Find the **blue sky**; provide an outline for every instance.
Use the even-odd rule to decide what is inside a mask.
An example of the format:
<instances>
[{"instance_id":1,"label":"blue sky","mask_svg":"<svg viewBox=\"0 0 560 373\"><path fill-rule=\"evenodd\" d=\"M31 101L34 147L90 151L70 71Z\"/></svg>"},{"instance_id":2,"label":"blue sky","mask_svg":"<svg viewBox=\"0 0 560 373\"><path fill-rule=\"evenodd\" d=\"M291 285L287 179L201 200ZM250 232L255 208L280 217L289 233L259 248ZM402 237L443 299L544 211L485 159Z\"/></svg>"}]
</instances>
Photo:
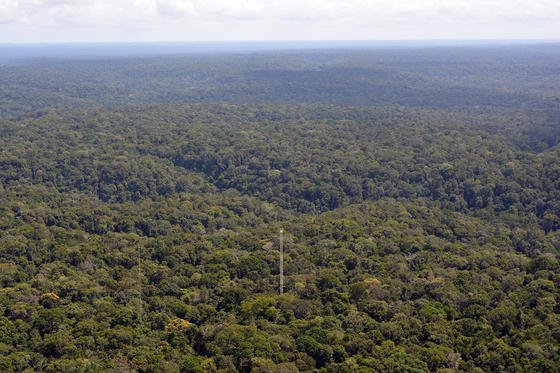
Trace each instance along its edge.
<instances>
[{"instance_id":1,"label":"blue sky","mask_svg":"<svg viewBox=\"0 0 560 373\"><path fill-rule=\"evenodd\" d=\"M98 42L248 40L400 40L429 39L560 39L560 0L276 0L38 0L0 0L0 43L35 42Z\"/></svg>"}]
</instances>

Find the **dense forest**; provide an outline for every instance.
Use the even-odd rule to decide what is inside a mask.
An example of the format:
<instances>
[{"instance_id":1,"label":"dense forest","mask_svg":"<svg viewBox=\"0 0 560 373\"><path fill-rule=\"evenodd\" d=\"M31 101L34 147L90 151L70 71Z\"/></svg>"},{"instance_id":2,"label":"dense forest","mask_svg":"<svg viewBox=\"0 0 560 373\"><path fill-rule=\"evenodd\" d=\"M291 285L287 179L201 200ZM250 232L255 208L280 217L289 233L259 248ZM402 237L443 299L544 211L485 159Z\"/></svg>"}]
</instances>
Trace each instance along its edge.
<instances>
[{"instance_id":1,"label":"dense forest","mask_svg":"<svg viewBox=\"0 0 560 373\"><path fill-rule=\"evenodd\" d=\"M0 58L0 371L13 372L299 372L560 372L560 44L507 47L428 48L393 50L322 50L117 57ZM279 295L279 229L284 229L285 294Z\"/></svg>"}]
</instances>

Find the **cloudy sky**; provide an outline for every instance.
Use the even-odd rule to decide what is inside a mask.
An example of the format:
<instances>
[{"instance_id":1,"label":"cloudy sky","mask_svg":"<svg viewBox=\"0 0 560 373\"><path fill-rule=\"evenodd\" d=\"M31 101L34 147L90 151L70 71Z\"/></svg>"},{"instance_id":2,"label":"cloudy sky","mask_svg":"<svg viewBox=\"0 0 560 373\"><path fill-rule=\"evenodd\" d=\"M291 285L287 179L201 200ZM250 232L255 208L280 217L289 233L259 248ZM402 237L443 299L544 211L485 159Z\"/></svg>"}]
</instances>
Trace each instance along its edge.
<instances>
[{"instance_id":1,"label":"cloudy sky","mask_svg":"<svg viewBox=\"0 0 560 373\"><path fill-rule=\"evenodd\" d=\"M363 40L436 39L560 39L560 0L0 0L0 43L27 42L78 42L145 41L265 40Z\"/></svg>"}]
</instances>

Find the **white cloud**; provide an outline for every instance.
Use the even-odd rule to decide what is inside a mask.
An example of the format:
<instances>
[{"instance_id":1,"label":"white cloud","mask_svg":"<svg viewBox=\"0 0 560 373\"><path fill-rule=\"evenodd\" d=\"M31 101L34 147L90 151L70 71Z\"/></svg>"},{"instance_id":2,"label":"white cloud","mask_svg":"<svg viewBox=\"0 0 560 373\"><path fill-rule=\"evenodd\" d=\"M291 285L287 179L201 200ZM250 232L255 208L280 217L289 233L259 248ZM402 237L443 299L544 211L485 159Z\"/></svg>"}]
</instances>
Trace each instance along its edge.
<instances>
[{"instance_id":1,"label":"white cloud","mask_svg":"<svg viewBox=\"0 0 560 373\"><path fill-rule=\"evenodd\" d=\"M23 0L0 0L0 41L42 41L46 38L62 40L75 39L94 40L96 36L114 40L156 38L173 40L238 39L359 38L363 39L388 38L426 38L442 35L457 38L481 37L486 34L490 37L541 37L560 38L560 1L556 0L311 0ZM78 31L85 28L93 29L89 31Z\"/></svg>"},{"instance_id":2,"label":"white cloud","mask_svg":"<svg viewBox=\"0 0 560 373\"><path fill-rule=\"evenodd\" d=\"M184 0L156 0L156 7L158 14L164 17L181 18L188 16L192 16L197 14L195 7L192 1Z\"/></svg>"},{"instance_id":3,"label":"white cloud","mask_svg":"<svg viewBox=\"0 0 560 373\"><path fill-rule=\"evenodd\" d=\"M0 0L0 23L15 21L18 16L18 10L19 4L17 0Z\"/></svg>"}]
</instances>

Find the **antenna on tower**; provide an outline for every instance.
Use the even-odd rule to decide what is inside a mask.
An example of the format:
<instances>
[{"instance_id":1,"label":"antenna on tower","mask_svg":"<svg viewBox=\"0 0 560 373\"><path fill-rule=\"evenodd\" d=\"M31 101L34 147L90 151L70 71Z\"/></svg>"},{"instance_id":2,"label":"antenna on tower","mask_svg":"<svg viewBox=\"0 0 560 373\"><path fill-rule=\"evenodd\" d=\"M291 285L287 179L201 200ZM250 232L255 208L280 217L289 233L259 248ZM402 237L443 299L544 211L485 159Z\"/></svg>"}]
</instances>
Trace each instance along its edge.
<instances>
[{"instance_id":1,"label":"antenna on tower","mask_svg":"<svg viewBox=\"0 0 560 373\"><path fill-rule=\"evenodd\" d=\"M279 232L279 249L280 253L279 266L279 291L280 295L282 295L284 290L284 283L283 252L283 229L281 228Z\"/></svg>"}]
</instances>

